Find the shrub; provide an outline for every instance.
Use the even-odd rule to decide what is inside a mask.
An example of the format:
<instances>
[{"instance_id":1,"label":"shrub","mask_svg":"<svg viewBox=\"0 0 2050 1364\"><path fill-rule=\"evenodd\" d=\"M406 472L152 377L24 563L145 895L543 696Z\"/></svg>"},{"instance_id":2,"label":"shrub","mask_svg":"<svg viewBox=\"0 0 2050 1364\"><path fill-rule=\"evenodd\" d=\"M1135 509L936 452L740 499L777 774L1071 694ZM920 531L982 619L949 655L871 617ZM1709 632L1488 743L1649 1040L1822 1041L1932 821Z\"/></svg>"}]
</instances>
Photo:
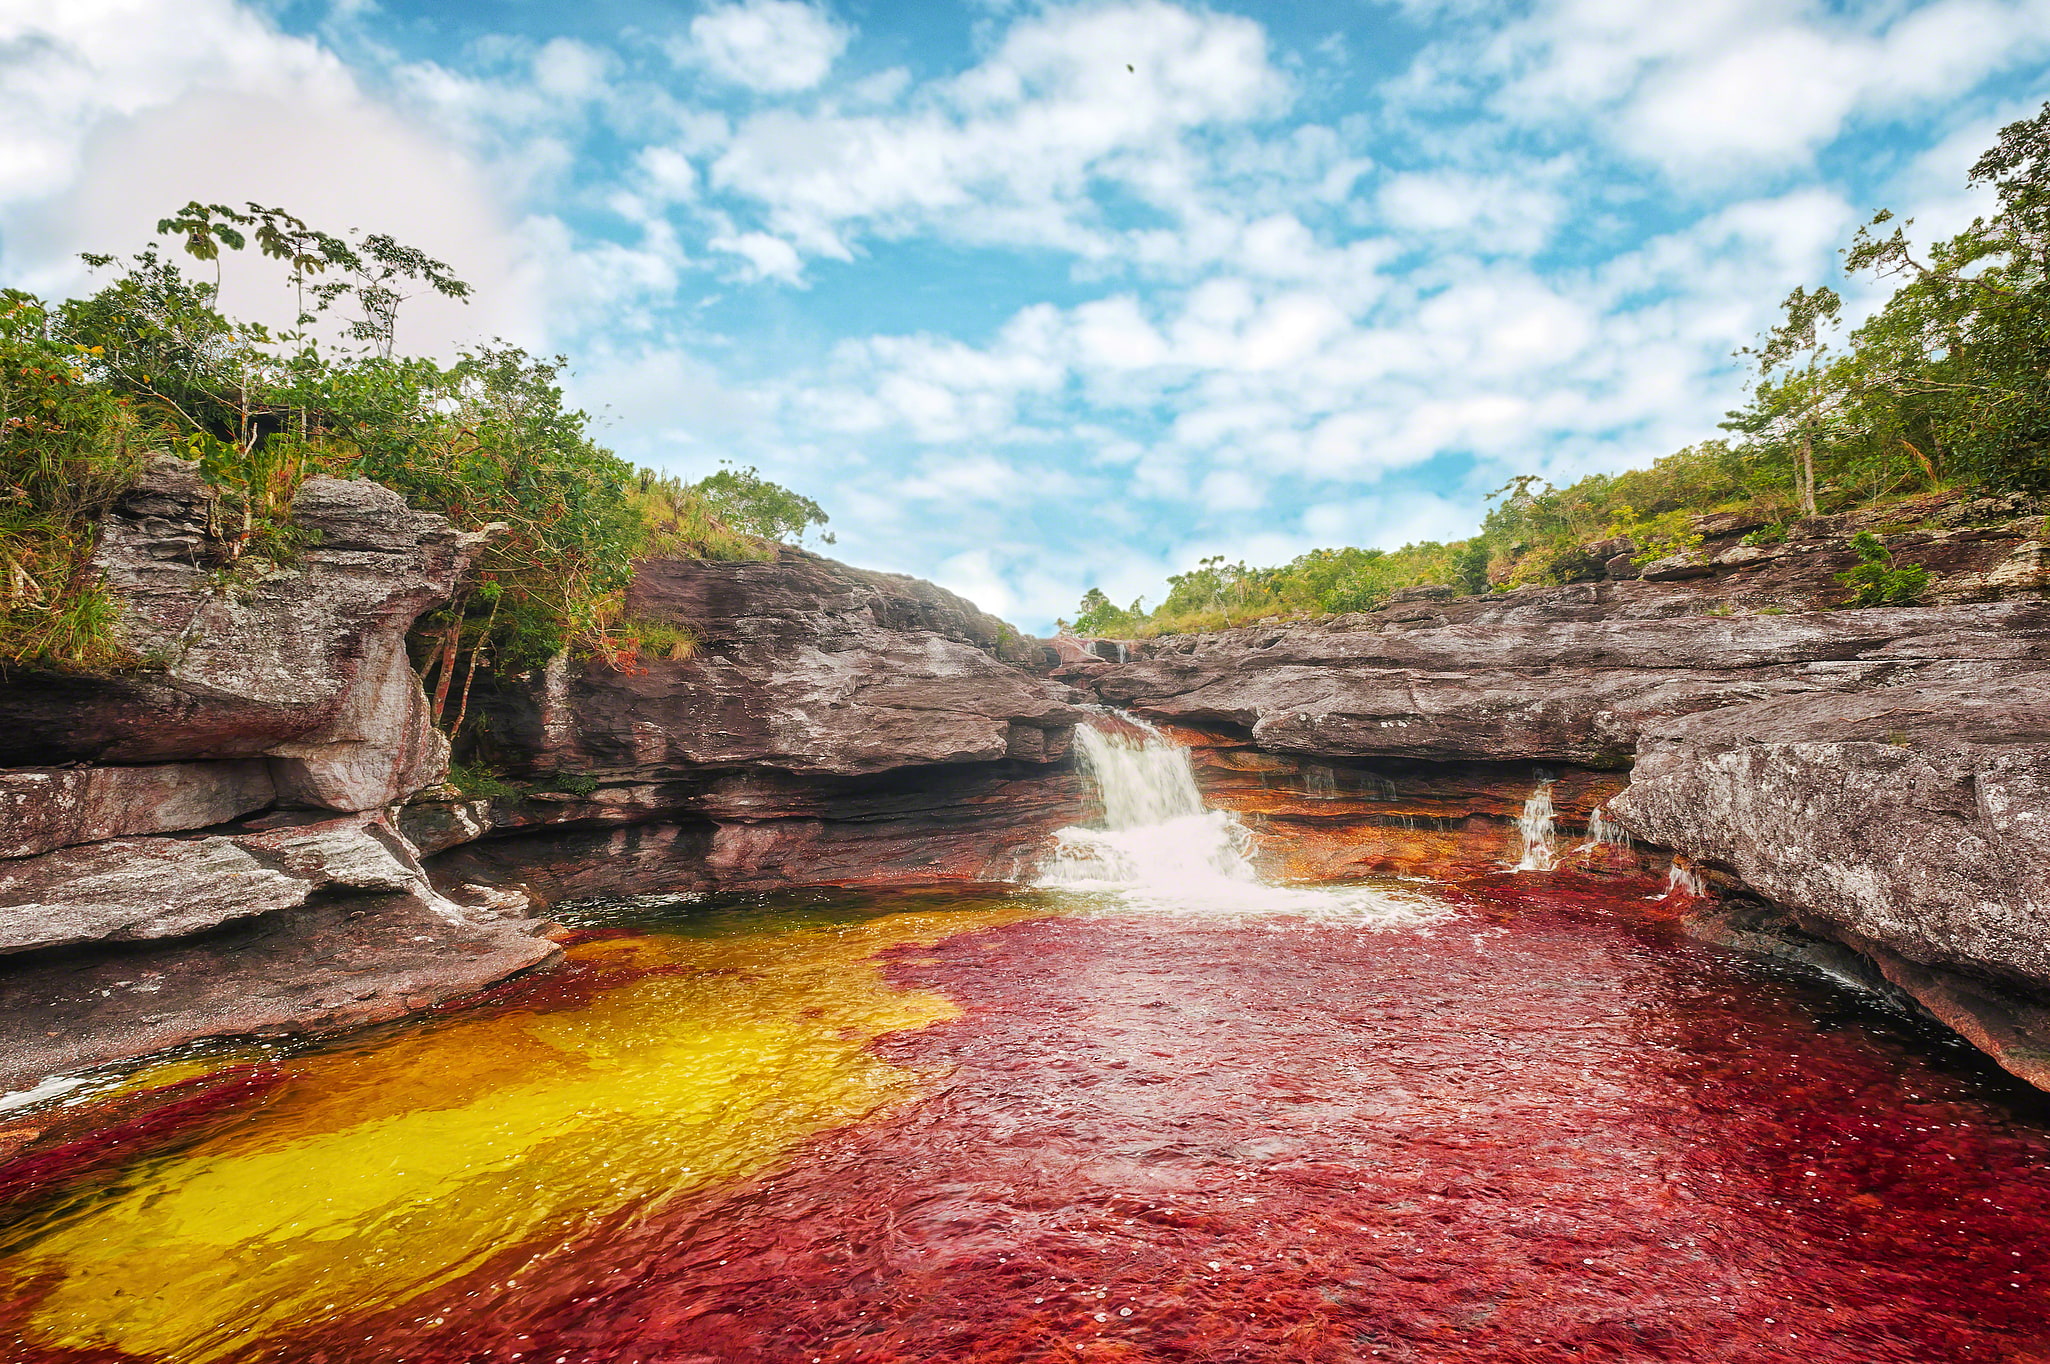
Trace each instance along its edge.
<instances>
[{"instance_id":1,"label":"shrub","mask_svg":"<svg viewBox=\"0 0 2050 1364\"><path fill-rule=\"evenodd\" d=\"M1878 537L1869 531L1860 531L1849 542L1860 563L1838 576L1839 580L1854 589L1854 595L1845 605L1856 608L1890 605L1910 605L1920 600L1929 585L1929 570L1921 565L1896 566L1892 554Z\"/></svg>"}]
</instances>

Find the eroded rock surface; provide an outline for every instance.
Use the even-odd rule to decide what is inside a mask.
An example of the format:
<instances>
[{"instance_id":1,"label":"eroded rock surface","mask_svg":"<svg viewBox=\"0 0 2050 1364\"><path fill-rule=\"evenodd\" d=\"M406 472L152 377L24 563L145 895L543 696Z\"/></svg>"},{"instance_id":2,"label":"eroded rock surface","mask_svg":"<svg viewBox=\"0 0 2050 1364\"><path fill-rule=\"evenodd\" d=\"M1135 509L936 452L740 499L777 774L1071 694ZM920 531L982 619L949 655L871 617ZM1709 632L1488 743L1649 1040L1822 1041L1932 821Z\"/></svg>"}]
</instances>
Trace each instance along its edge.
<instances>
[{"instance_id":1,"label":"eroded rock surface","mask_svg":"<svg viewBox=\"0 0 2050 1364\"><path fill-rule=\"evenodd\" d=\"M455 848L435 864L442 878L523 883L543 898L674 889L761 889L799 885L902 885L1011 879L1027 873L1045 834L1079 810L1079 784L1064 761L1078 711L1070 689L1041 675L1046 649L944 590L913 579L858 570L788 548L773 562L656 561L643 565L628 598L630 614L689 628L699 643L687 660L648 660L636 672L560 663L483 702L507 758L538 784L570 772L596 788L585 794L546 790L490 805L491 839ZM433 798L407 810L403 825L435 843L476 814L461 802Z\"/></svg>"},{"instance_id":2,"label":"eroded rock surface","mask_svg":"<svg viewBox=\"0 0 2050 1364\"><path fill-rule=\"evenodd\" d=\"M295 907L243 918L210 933L131 947L35 954L0 974L0 1089L23 1089L49 1076L210 1038L306 1036L396 1019L485 987L556 956L555 944L531 934L532 925L477 911L457 911L437 897L400 894L321 895Z\"/></svg>"},{"instance_id":3,"label":"eroded rock surface","mask_svg":"<svg viewBox=\"0 0 2050 1364\"><path fill-rule=\"evenodd\" d=\"M1646 725L1670 717L1782 696L1856 692L1907 685L1963 685L2050 663L2050 607L2022 602L1801 614L1675 615L1649 610L1669 599L1648 584L1604 582L1452 602L1407 620L1401 610L1150 641L1144 657L1091 669L1096 692L1149 718L1238 729L1261 749L1280 753L1457 761L1556 761L1600 767L1627 767Z\"/></svg>"},{"instance_id":4,"label":"eroded rock surface","mask_svg":"<svg viewBox=\"0 0 2050 1364\"><path fill-rule=\"evenodd\" d=\"M404 635L420 612L447 598L475 543L440 517L410 510L397 494L374 483L315 477L303 484L293 503L293 524L307 543L288 567L225 560L221 540L209 535L211 494L191 463L163 455L104 522L95 564L120 609L118 632L141 666L110 676L17 674L0 691L0 762L19 767L67 763L134 764L265 757L285 802L359 811L394 802L439 778L446 751L426 718L418 681L404 657Z\"/></svg>"}]
</instances>

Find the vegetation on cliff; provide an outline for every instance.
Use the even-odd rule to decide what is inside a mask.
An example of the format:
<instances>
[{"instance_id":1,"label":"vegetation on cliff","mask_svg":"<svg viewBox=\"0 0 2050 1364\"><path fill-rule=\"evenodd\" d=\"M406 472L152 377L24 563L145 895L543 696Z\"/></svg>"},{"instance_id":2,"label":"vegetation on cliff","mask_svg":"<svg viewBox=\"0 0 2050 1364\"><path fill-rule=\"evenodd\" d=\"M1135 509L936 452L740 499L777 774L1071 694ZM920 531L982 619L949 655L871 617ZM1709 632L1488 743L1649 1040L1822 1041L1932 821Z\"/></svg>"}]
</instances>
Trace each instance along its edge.
<instances>
[{"instance_id":1,"label":"vegetation on cliff","mask_svg":"<svg viewBox=\"0 0 2050 1364\"><path fill-rule=\"evenodd\" d=\"M114 616L90 569L95 523L150 457L166 453L196 460L218 494L219 565L227 589L244 559L288 562L299 548L288 516L292 494L313 473L374 479L466 529L488 531L459 601L422 621L418 641L438 715L454 727L478 666L528 666L567 648L627 663L643 649L680 657L691 645L683 631L624 617L624 591L636 558L650 553L757 558L827 520L818 505L747 470L727 468L695 484L635 468L591 440L587 415L566 405L559 381L564 362L500 343L466 349L450 364L398 354L395 339L402 304L429 291L460 300L471 292L444 264L381 234L337 238L275 208L192 204L159 225L199 265L197 276L152 247L124 262L93 254L86 261L112 278L94 295L53 305L15 289L0 295L0 665L103 667L123 662L109 627ZM218 307L222 257L252 245L281 266L296 303L296 324L280 333L226 316Z\"/></svg>"},{"instance_id":2,"label":"vegetation on cliff","mask_svg":"<svg viewBox=\"0 0 2050 1364\"><path fill-rule=\"evenodd\" d=\"M1505 486L1476 536L1449 544L1426 542L1395 550L1319 549L1277 568L1255 568L1216 557L1173 579L1160 605L1120 607L1092 588L1071 627L1081 634L1136 636L1220 628L1262 617L1340 613L1370 608L1403 586L1442 582L1468 592L1588 577L1600 568L1588 546L1624 538L1640 563L1689 549L1694 516L1736 510L1776 528L1799 518L1862 508L1944 488L2050 494L2050 103L2036 118L2009 125L1970 171L1970 182L1994 191L1993 211L1921 256L1890 213L1879 213L1844 250L1845 271L1896 283L1893 294L1863 322L1840 337L1842 302L1834 290L1797 288L1784 302L1782 321L1744 355L1754 366L1747 401L1722 426L1726 432L1622 475L1591 475L1561 489L1527 475ZM1850 582L1852 606L1913 600L1918 576L1865 546Z\"/></svg>"}]
</instances>

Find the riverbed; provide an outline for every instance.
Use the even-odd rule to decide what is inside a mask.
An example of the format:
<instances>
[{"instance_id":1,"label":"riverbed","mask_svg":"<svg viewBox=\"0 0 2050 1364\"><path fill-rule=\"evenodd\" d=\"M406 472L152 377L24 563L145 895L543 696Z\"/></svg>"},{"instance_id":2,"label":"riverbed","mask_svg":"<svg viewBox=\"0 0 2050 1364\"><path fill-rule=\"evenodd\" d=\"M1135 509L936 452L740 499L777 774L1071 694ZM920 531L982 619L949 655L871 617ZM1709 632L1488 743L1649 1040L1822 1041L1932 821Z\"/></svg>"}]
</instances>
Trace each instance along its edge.
<instances>
[{"instance_id":1,"label":"riverbed","mask_svg":"<svg viewBox=\"0 0 2050 1364\"><path fill-rule=\"evenodd\" d=\"M2050 1279L2037 1252L2050 1228L2050 1133L2042 1100L1940 1033L1815 976L1685 939L1660 885L1637 877L1505 874L1466 885L1352 887L1314 914L1045 890L993 897L824 894L724 901L654 899L583 907L567 964L427 1018L318 1047L257 1046L170 1058L15 1115L48 1127L73 1109L132 1116L68 1140L17 1180L4 1254L6 1359L24 1361L538 1361L575 1362L1019 1360L1414 1361L2019 1361L2050 1358Z\"/></svg>"}]
</instances>

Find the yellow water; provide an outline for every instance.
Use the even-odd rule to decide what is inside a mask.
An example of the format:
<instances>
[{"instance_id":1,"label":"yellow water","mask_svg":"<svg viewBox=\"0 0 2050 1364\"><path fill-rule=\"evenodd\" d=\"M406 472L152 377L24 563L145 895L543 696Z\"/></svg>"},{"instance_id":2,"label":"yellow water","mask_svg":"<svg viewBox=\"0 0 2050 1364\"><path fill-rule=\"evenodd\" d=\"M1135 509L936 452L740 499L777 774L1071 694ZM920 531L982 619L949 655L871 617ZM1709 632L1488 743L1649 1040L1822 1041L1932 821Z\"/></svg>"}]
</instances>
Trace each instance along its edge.
<instances>
[{"instance_id":1,"label":"yellow water","mask_svg":"<svg viewBox=\"0 0 2050 1364\"><path fill-rule=\"evenodd\" d=\"M766 1170L808 1137L883 1111L921 1092L932 1078L883 1061L867 1048L876 1037L954 1017L955 1007L938 994L891 987L875 954L1029 916L1037 910L1014 903L798 925L757 922L719 936L648 935L593 941L571 949L572 958L619 974L617 984L575 1004L460 1014L289 1060L290 1080L264 1110L147 1167L117 1191L80 1205L0 1264L0 1290L35 1299L24 1332L45 1349L109 1348L179 1362L227 1359L292 1326L383 1311L523 1246L537 1254L595 1224L653 1209L682 1192ZM517 1282L520 1263L496 1263L493 1279Z\"/></svg>"}]
</instances>

